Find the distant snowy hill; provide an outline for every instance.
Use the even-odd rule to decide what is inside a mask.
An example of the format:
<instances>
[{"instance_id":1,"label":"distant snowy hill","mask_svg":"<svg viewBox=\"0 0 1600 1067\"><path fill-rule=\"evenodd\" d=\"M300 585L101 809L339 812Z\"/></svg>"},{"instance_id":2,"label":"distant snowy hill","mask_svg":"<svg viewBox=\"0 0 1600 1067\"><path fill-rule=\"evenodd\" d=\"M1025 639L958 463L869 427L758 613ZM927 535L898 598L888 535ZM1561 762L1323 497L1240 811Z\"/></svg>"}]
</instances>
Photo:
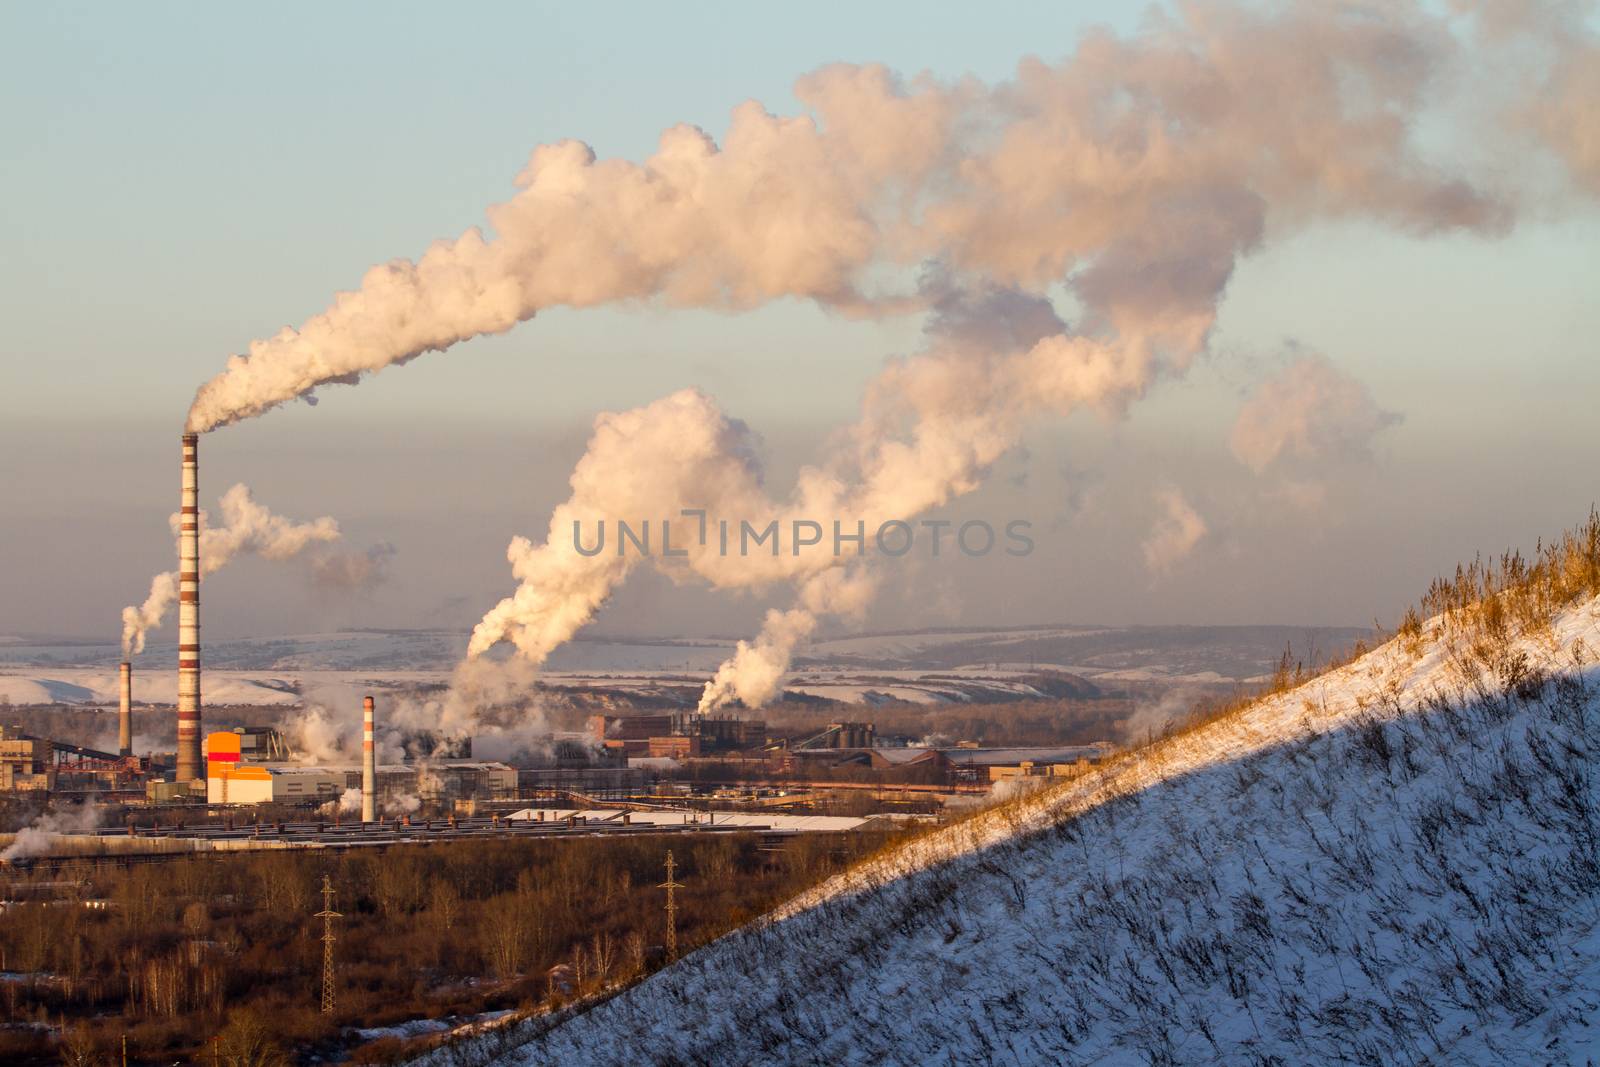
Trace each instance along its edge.
<instances>
[{"instance_id":1,"label":"distant snowy hill","mask_svg":"<svg viewBox=\"0 0 1600 1067\"><path fill-rule=\"evenodd\" d=\"M1444 633L1439 620L1334 672L1110 763L1089 776L934 833L814 890L762 923L726 937L610 1000L558 1023L524 1023L502 1064L1348 1063L1584 1064L1600 1047L1600 797L1594 750L1600 742L1600 601L1586 599L1523 637Z\"/></svg>"},{"instance_id":2,"label":"distant snowy hill","mask_svg":"<svg viewBox=\"0 0 1600 1067\"><path fill-rule=\"evenodd\" d=\"M896 701L931 704L1092 697L1108 689L1222 686L1268 675L1286 648L1309 663L1340 654L1367 632L1346 627L1048 627L918 631L822 639L802 650L787 688L791 698L875 704ZM203 652L209 701L228 704L293 703L308 682L333 671L352 675L347 681L386 687L414 681L438 685L465 654L465 632L433 631L352 631L208 642ZM694 704L707 677L734 651L734 638L698 637L664 638L583 636L558 649L545 667L548 685L584 689L605 688L645 704ZM114 702L120 648L112 643L0 636L0 698L15 704ZM154 643L134 662L140 702L169 703L175 699L175 645Z\"/></svg>"}]
</instances>

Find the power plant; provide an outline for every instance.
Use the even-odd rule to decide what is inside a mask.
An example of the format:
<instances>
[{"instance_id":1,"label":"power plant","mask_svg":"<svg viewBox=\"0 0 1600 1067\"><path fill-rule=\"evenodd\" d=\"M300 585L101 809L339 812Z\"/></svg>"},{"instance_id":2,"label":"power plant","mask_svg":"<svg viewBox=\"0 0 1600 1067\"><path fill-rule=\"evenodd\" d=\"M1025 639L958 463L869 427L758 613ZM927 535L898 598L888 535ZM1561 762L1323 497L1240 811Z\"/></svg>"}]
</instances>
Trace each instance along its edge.
<instances>
[{"instance_id":1,"label":"power plant","mask_svg":"<svg viewBox=\"0 0 1600 1067\"><path fill-rule=\"evenodd\" d=\"M185 433L182 437L182 487L179 541L179 619L176 781L180 783L198 782L203 787L204 772L201 757L201 699L199 598L200 579L197 451L198 433Z\"/></svg>"}]
</instances>

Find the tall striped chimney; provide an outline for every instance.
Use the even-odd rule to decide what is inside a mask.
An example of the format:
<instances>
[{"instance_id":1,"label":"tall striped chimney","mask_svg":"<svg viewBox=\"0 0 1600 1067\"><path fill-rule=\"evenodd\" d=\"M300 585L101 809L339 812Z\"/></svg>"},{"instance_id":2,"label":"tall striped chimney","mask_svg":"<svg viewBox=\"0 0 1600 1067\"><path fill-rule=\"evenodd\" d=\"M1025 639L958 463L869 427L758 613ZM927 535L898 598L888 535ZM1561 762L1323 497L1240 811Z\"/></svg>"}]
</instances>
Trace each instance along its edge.
<instances>
[{"instance_id":1,"label":"tall striped chimney","mask_svg":"<svg viewBox=\"0 0 1600 1067\"><path fill-rule=\"evenodd\" d=\"M373 697L367 695L364 699L363 710L362 775L361 818L364 824L376 822L375 714Z\"/></svg>"},{"instance_id":2,"label":"tall striped chimney","mask_svg":"<svg viewBox=\"0 0 1600 1067\"><path fill-rule=\"evenodd\" d=\"M132 727L131 714L132 696L131 663L125 660L120 663L120 700L118 726L119 756L128 756L132 754Z\"/></svg>"},{"instance_id":3,"label":"tall striped chimney","mask_svg":"<svg viewBox=\"0 0 1600 1067\"><path fill-rule=\"evenodd\" d=\"M176 779L182 783L203 777L200 740L201 714L199 592L199 527L197 449L198 434L185 433L182 438L182 489L179 546L179 630L177 714L177 756Z\"/></svg>"}]
</instances>

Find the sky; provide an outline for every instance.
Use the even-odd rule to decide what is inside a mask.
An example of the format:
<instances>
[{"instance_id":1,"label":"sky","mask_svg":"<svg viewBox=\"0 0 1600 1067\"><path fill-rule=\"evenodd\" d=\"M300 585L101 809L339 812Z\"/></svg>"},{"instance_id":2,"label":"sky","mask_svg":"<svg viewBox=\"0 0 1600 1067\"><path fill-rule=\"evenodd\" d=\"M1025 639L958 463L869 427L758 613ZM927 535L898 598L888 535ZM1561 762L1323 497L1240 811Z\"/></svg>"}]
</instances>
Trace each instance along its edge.
<instances>
[{"instance_id":1,"label":"sky","mask_svg":"<svg viewBox=\"0 0 1600 1067\"><path fill-rule=\"evenodd\" d=\"M603 157L648 156L664 128L689 121L718 136L743 100L792 112L794 78L833 61L882 61L899 72L1005 81L1025 55L1059 60L1090 25L1136 29L1140 12L1127 4L812 4L799 11L745 4L289 5L264 10L230 6L6 5L0 22L0 633L115 638L119 614L173 558L166 518L177 506L177 435L195 389L252 340L313 315L372 266L480 224L538 144L579 137ZM1026 559L905 561L858 624L869 628L1060 623L1391 623L1432 577L1477 552L1531 544L1578 521L1596 500L1600 219L1591 208L1532 216L1507 236L1403 237L1359 222L1316 226L1241 261L1204 358L1117 419L1082 413L1032 427L983 488L944 510L950 517L1032 521L1038 549ZM393 545L384 582L360 591L321 589L297 566L248 560L208 580L205 621L210 638L358 627L468 626L515 586L504 553L512 535L541 537L596 416L696 385L761 435L769 485L782 488L857 411L863 386L890 360L920 347L920 318L851 319L790 299L740 314L643 306L545 312L501 336L478 339L206 436L201 457L204 502L239 480L282 515L338 518L349 546ZM1365 388L1381 420L1310 479L1263 476L1242 460L1230 434L1257 388L1314 353ZM601 633L749 633L784 595L718 592L636 573L594 624ZM1172 559L1150 547L1175 495L1205 528Z\"/></svg>"}]
</instances>

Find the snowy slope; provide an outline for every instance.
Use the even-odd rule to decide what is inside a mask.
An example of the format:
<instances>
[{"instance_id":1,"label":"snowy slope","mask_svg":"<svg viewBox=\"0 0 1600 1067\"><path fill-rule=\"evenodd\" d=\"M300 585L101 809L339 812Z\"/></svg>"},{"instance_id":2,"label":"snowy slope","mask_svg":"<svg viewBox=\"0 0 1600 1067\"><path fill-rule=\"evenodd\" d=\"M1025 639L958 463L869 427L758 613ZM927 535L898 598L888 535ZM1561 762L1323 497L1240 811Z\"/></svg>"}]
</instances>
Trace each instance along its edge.
<instances>
[{"instance_id":1,"label":"snowy slope","mask_svg":"<svg viewBox=\"0 0 1600 1067\"><path fill-rule=\"evenodd\" d=\"M1592 754L1600 736L1600 674L1587 661L1600 646L1600 600L1565 611L1550 631L1478 660L1428 634L1409 650L1394 642L1343 669L1119 761L1077 781L939 832L810 892L763 923L722 939L605 1003L556 1025L524 1023L504 1064L1334 1063L1583 1063L1600 1048L1600 795Z\"/></svg>"}]
</instances>

